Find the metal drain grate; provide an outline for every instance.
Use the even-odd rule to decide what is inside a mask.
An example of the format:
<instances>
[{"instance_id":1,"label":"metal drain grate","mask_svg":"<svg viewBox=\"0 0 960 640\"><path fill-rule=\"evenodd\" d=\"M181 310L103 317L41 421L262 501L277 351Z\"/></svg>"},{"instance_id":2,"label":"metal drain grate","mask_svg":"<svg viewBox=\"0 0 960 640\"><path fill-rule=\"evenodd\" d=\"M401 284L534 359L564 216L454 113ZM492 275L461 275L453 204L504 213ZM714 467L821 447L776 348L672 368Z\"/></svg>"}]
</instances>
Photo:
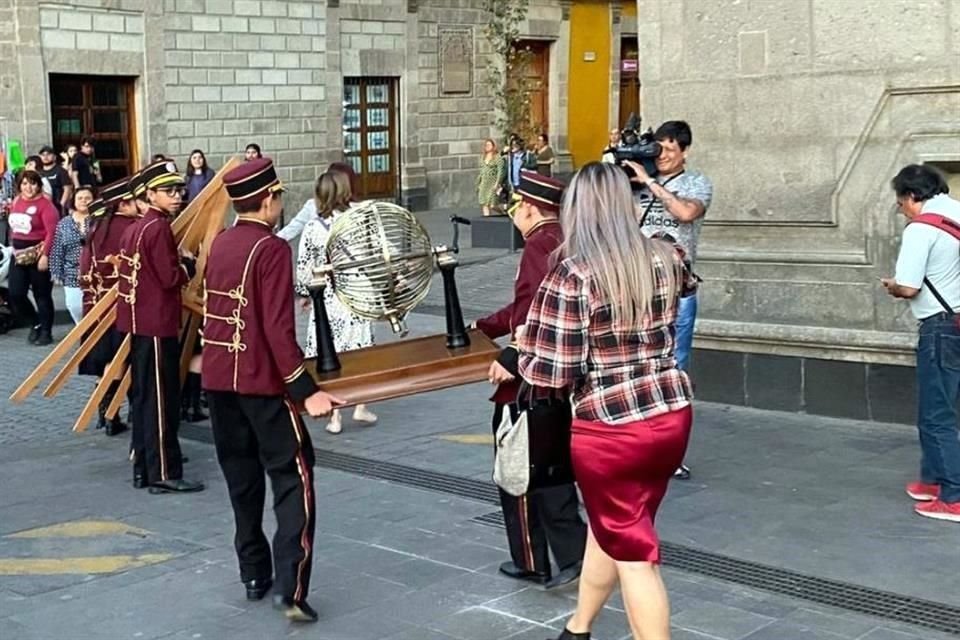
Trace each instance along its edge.
<instances>
[{"instance_id":1,"label":"metal drain grate","mask_svg":"<svg viewBox=\"0 0 960 640\"><path fill-rule=\"evenodd\" d=\"M435 491L477 501L498 504L499 499L497 490L491 483L478 481L453 475L430 471L399 464L372 460L347 454L315 449L316 464L322 467L394 482L412 487Z\"/></svg>"},{"instance_id":2,"label":"metal drain grate","mask_svg":"<svg viewBox=\"0 0 960 640\"><path fill-rule=\"evenodd\" d=\"M952 634L960 634L960 608L847 583L813 576L721 555L686 546L662 541L661 550L664 564L669 567L787 596ZM488 526L504 528L503 512L493 512L475 517L471 521Z\"/></svg>"},{"instance_id":3,"label":"metal drain grate","mask_svg":"<svg viewBox=\"0 0 960 640\"><path fill-rule=\"evenodd\" d=\"M395 463L374 460L353 455L314 448L316 465L320 467L398 483L403 485L437 492L492 504L500 504L497 488L489 482L484 482L447 474L425 470ZM208 427L183 423L180 428L181 434L185 439L213 443L212 430Z\"/></svg>"},{"instance_id":4,"label":"metal drain grate","mask_svg":"<svg viewBox=\"0 0 960 640\"><path fill-rule=\"evenodd\" d=\"M910 597L743 560L673 543L661 541L661 550L664 563L673 568L787 596L960 636L960 607ZM316 465L320 467L393 482L411 487L443 493L490 504L499 504L498 490L489 483L389 462L380 461L315 448ZM181 426L181 434L189 439L212 443L212 433L208 427L186 424ZM503 514L498 511L476 516L471 521L487 526L503 528Z\"/></svg>"}]
</instances>

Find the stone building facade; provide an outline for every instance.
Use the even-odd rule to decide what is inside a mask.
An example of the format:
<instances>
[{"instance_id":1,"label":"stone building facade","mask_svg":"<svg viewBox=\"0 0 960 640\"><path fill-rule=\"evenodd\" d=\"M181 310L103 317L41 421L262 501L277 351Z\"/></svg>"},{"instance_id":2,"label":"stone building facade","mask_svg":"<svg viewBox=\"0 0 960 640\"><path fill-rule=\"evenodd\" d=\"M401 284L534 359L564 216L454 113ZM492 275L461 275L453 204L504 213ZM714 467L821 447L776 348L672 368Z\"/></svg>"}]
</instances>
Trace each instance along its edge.
<instances>
[{"instance_id":1,"label":"stone building facade","mask_svg":"<svg viewBox=\"0 0 960 640\"><path fill-rule=\"evenodd\" d=\"M483 35L484 15L477 0L0 0L0 125L30 152L47 142L66 144L91 131L98 140L98 153L118 176L158 153L166 154L184 164L191 149L204 149L213 167L254 141L279 162L281 173L298 198L308 197L319 167L344 157L371 174L364 183L368 195L394 197L412 207L474 205L476 173L483 139L492 136L492 100L485 78L489 47ZM578 113L614 112L617 88L620 26L636 33L633 0L531 0L528 18L521 26L522 38L537 50L542 122L564 167L569 169L568 109L572 100ZM599 29L605 39L587 55L571 55L571 31L583 34ZM586 77L599 69L602 92L567 86L572 70ZM600 150L609 121L592 118L584 126L591 144ZM593 63L579 70L585 56ZM571 21L584 21L572 30Z\"/></svg>"},{"instance_id":2,"label":"stone building facade","mask_svg":"<svg viewBox=\"0 0 960 640\"><path fill-rule=\"evenodd\" d=\"M652 121L682 117L692 122L695 141L690 160L712 177L717 191L703 230L698 269L704 277L694 359L700 396L745 404L881 420L913 421L912 367L917 327L904 302L888 298L877 278L892 275L903 224L888 183L903 164L933 162L951 174L955 193L960 193L960 5L957 0L888 0L865 2L818 0L733 3L723 0L639 0L643 111Z\"/></svg>"}]
</instances>

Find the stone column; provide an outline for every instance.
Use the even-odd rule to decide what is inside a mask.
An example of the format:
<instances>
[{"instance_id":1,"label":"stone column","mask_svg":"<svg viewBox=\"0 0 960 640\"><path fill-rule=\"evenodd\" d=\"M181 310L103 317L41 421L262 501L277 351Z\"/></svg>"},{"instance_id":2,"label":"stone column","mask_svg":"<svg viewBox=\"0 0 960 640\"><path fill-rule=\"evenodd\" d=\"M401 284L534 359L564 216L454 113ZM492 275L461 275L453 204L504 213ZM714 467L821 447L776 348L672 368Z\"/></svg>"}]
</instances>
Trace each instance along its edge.
<instances>
[{"instance_id":1,"label":"stone column","mask_svg":"<svg viewBox=\"0 0 960 640\"><path fill-rule=\"evenodd\" d=\"M341 38L340 17L341 12L339 0L327 0L326 19L326 52L327 140L327 163L343 160L343 106L344 86L342 70Z\"/></svg>"},{"instance_id":2,"label":"stone column","mask_svg":"<svg viewBox=\"0 0 960 640\"><path fill-rule=\"evenodd\" d=\"M5 47L2 58L11 60L15 86L11 96L13 100L10 108L0 107L4 116L9 117L7 132L10 137L20 141L25 155L35 152L40 145L48 142L51 132L49 118L48 84L42 58L40 34L40 10L37 2L21 0L13 3L13 9L8 13L11 19L16 13L16 31L11 34L10 43ZM5 89L3 95L8 95Z\"/></svg>"},{"instance_id":3,"label":"stone column","mask_svg":"<svg viewBox=\"0 0 960 640\"><path fill-rule=\"evenodd\" d=\"M610 54L611 65L610 82L610 89L608 106L609 118L608 128L619 128L623 123L618 122L619 118L620 96L621 63L622 18L621 20L622 6L614 0L610 4L611 23Z\"/></svg>"},{"instance_id":4,"label":"stone column","mask_svg":"<svg viewBox=\"0 0 960 640\"><path fill-rule=\"evenodd\" d=\"M556 158L555 169L557 174L563 175L572 172L573 166L572 157L568 148L568 133L570 124L568 114L568 88L570 45L570 15L572 0L560 0L561 18L558 38L551 51L550 66L550 132L557 132L551 143L554 147Z\"/></svg>"},{"instance_id":5,"label":"stone column","mask_svg":"<svg viewBox=\"0 0 960 640\"><path fill-rule=\"evenodd\" d=\"M406 67L399 84L398 108L399 136L400 191L400 206L413 210L428 208L428 194L426 169L420 158L419 137L417 123L419 100L419 20L418 3L414 0L409 0L407 4L406 35Z\"/></svg>"},{"instance_id":6,"label":"stone column","mask_svg":"<svg viewBox=\"0 0 960 640\"><path fill-rule=\"evenodd\" d=\"M134 159L142 166L147 163L152 153L168 151L168 137L165 80L166 61L165 56L166 42L165 23L166 13L162 2L147 2L144 8L144 72L137 83L137 113L144 115L138 119L137 141L146 141L146 145L140 144L137 150L139 157Z\"/></svg>"}]
</instances>

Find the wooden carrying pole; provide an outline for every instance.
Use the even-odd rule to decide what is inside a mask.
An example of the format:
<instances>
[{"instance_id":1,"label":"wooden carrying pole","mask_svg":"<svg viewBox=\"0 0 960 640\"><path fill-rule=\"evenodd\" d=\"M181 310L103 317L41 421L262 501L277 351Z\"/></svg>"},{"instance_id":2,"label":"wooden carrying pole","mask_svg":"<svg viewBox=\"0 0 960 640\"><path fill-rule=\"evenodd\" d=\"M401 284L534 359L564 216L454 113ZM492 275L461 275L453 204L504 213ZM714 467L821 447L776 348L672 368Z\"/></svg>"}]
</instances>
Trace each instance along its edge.
<instances>
[{"instance_id":1,"label":"wooden carrying pole","mask_svg":"<svg viewBox=\"0 0 960 640\"><path fill-rule=\"evenodd\" d=\"M104 399L111 384L118 379L126 368L131 344L131 338L128 334L122 342L115 356L105 371L98 385L84 407L73 427L73 432L80 432L85 431L94 414Z\"/></svg>"},{"instance_id":2,"label":"wooden carrying pole","mask_svg":"<svg viewBox=\"0 0 960 640\"><path fill-rule=\"evenodd\" d=\"M48 398L52 397L62 389L69 377L79 366L81 361L90 353L100 340L115 323L117 314L116 305L102 318L96 329L92 332L55 377L44 391L43 396Z\"/></svg>"},{"instance_id":3,"label":"wooden carrying pole","mask_svg":"<svg viewBox=\"0 0 960 640\"><path fill-rule=\"evenodd\" d=\"M131 386L132 376L130 369L128 367L112 400L106 411L105 416L108 420L113 420L116 416L125 399L128 392Z\"/></svg>"},{"instance_id":4,"label":"wooden carrying pole","mask_svg":"<svg viewBox=\"0 0 960 640\"><path fill-rule=\"evenodd\" d=\"M21 384L10 397L10 401L14 403L23 402L29 395L54 368L59 361L68 353L73 346L83 341L85 334L107 314L113 309L117 296L117 287L112 287L91 309L81 320L54 348L51 352Z\"/></svg>"}]
</instances>

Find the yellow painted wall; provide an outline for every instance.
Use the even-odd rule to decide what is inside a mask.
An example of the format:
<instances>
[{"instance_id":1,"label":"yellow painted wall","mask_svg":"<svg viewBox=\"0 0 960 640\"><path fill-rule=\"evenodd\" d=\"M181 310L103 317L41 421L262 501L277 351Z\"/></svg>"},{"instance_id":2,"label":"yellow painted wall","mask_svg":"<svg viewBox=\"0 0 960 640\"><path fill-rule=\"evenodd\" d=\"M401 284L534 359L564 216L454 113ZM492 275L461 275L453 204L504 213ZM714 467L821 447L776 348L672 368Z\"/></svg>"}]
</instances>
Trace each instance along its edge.
<instances>
[{"instance_id":1,"label":"yellow painted wall","mask_svg":"<svg viewBox=\"0 0 960 640\"><path fill-rule=\"evenodd\" d=\"M568 143L575 168L598 159L607 142L608 132L611 56L611 16L608 2L601 0L575 0L571 8L570 60L568 94ZM586 54L592 54L592 61L585 60Z\"/></svg>"},{"instance_id":2,"label":"yellow painted wall","mask_svg":"<svg viewBox=\"0 0 960 640\"><path fill-rule=\"evenodd\" d=\"M622 16L627 17L635 17L638 15L637 0L623 0L622 5Z\"/></svg>"}]
</instances>

